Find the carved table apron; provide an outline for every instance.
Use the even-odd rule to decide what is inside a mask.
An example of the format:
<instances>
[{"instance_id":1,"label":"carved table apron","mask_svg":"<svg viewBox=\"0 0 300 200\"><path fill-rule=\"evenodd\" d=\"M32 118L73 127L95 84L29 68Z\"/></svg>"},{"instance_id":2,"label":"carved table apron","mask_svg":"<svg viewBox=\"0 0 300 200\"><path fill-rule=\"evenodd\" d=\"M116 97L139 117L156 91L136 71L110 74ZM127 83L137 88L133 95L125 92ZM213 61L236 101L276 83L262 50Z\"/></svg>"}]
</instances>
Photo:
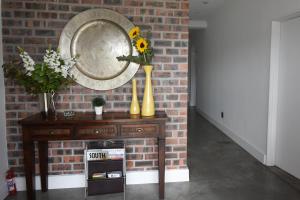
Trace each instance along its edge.
<instances>
[{"instance_id":1,"label":"carved table apron","mask_svg":"<svg viewBox=\"0 0 300 200\"><path fill-rule=\"evenodd\" d=\"M159 158L158 162L159 168L159 195L160 199L164 199L165 181L165 125L167 120L167 116L165 112L159 111L152 117L148 117L132 116L128 113L122 112L106 112L101 116L97 116L93 113L76 113L74 117L70 118L65 118L61 112L52 117L45 118L40 114L36 114L19 121L22 126L23 138L24 164L27 192L27 200L36 200L35 191L35 165L34 142L37 141L38 143L39 161L41 181L41 188L44 193L48 190L47 182L48 172L48 141L79 140L99 140L116 139L139 138L157 138L158 142L158 154Z\"/></svg>"}]
</instances>

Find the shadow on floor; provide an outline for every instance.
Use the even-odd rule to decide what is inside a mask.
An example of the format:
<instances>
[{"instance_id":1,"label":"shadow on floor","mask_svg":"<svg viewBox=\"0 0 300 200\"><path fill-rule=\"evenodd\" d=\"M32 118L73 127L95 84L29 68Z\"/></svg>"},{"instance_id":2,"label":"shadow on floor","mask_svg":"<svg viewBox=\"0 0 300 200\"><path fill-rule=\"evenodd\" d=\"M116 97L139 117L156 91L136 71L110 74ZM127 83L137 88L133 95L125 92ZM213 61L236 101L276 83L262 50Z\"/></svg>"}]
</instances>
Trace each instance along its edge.
<instances>
[{"instance_id":1,"label":"shadow on floor","mask_svg":"<svg viewBox=\"0 0 300 200\"><path fill-rule=\"evenodd\" d=\"M190 182L182 183L166 183L166 199L169 200L260 200L300 200L300 193L270 171L220 131L193 110L191 110L189 114L188 160L190 175ZM102 195L88 198L90 200L98 199L111 200L158 200L158 189L157 184L151 184L149 185L133 185L127 186L125 194ZM80 200L84 199L84 189L75 189L51 190L46 193L37 192L37 199L44 200ZM17 196L8 198L6 200L26 200L25 192L19 192Z\"/></svg>"}]
</instances>

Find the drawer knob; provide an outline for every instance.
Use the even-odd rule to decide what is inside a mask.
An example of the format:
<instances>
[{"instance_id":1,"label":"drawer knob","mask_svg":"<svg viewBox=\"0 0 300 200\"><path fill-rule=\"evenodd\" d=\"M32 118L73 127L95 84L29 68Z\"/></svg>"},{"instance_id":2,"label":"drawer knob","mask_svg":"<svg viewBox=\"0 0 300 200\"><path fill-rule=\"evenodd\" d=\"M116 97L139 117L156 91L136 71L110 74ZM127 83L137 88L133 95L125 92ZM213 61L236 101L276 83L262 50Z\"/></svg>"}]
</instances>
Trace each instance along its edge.
<instances>
[{"instance_id":1,"label":"drawer knob","mask_svg":"<svg viewBox=\"0 0 300 200\"><path fill-rule=\"evenodd\" d=\"M144 129L143 131L143 128L137 128L137 132L139 133L143 133Z\"/></svg>"},{"instance_id":2,"label":"drawer knob","mask_svg":"<svg viewBox=\"0 0 300 200\"><path fill-rule=\"evenodd\" d=\"M98 129L96 129L95 132L96 134L100 134L102 132Z\"/></svg>"},{"instance_id":3,"label":"drawer knob","mask_svg":"<svg viewBox=\"0 0 300 200\"><path fill-rule=\"evenodd\" d=\"M54 135L54 131L52 129L49 133L50 135Z\"/></svg>"}]
</instances>

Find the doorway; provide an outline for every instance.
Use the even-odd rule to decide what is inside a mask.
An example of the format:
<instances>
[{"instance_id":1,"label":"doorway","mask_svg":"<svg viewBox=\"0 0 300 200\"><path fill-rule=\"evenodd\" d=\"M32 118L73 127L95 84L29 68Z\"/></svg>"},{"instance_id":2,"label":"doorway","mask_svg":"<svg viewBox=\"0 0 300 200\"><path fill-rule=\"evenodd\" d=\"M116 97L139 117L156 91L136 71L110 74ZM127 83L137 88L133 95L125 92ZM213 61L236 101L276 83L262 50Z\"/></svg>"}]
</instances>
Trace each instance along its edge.
<instances>
[{"instance_id":1,"label":"doorway","mask_svg":"<svg viewBox=\"0 0 300 200\"><path fill-rule=\"evenodd\" d=\"M300 17L293 17L281 22L273 23L272 54L271 58L270 95L269 127L268 140L268 147L267 164L277 166L295 177L300 178L300 161L299 157L300 149L300 122L299 118L300 108L300 58L299 54L300 50Z\"/></svg>"}]
</instances>

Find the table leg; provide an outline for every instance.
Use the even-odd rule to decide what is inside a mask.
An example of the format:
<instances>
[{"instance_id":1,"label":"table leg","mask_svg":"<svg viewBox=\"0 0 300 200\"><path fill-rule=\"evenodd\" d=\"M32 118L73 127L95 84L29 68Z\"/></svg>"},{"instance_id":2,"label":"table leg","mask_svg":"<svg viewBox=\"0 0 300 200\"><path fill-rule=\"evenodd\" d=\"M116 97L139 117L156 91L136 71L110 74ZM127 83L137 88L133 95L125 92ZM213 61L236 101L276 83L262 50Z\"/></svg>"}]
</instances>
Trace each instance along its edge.
<instances>
[{"instance_id":1,"label":"table leg","mask_svg":"<svg viewBox=\"0 0 300 200\"><path fill-rule=\"evenodd\" d=\"M34 142L30 139L28 131L23 129L23 141L24 161L24 168L26 183L27 196L27 200L34 200L36 199L35 192L35 161Z\"/></svg>"},{"instance_id":2,"label":"table leg","mask_svg":"<svg viewBox=\"0 0 300 200\"><path fill-rule=\"evenodd\" d=\"M40 141L38 142L39 154L39 164L40 170L41 186L42 192L46 192L48 189L48 142L46 141Z\"/></svg>"},{"instance_id":3,"label":"table leg","mask_svg":"<svg viewBox=\"0 0 300 200\"><path fill-rule=\"evenodd\" d=\"M159 159L159 197L160 199L164 199L165 191L165 139L158 139L158 143Z\"/></svg>"}]
</instances>

